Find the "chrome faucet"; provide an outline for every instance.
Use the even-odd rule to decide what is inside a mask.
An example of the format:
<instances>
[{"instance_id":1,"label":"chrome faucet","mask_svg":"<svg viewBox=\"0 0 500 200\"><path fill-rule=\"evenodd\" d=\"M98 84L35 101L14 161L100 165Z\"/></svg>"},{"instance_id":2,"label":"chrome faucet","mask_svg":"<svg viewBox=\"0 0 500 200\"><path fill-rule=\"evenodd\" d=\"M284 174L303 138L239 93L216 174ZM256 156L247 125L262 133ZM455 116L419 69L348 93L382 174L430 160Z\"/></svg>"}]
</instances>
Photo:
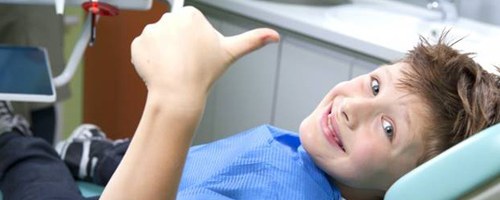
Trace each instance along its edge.
<instances>
[{"instance_id":1,"label":"chrome faucet","mask_svg":"<svg viewBox=\"0 0 500 200\"><path fill-rule=\"evenodd\" d=\"M429 0L427 6L428 9L433 10L437 10L441 12L441 20L444 21L452 22L457 20L458 19L458 15L457 8L454 2L454 0Z\"/></svg>"}]
</instances>

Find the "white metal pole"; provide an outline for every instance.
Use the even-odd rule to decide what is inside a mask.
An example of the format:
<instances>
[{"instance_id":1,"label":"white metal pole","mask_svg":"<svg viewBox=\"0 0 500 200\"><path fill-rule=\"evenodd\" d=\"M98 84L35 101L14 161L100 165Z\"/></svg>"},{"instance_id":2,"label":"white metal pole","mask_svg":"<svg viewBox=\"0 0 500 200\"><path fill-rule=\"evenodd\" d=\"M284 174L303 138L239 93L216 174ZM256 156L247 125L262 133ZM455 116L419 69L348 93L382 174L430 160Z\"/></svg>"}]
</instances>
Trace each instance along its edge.
<instances>
[{"instance_id":1,"label":"white metal pole","mask_svg":"<svg viewBox=\"0 0 500 200\"><path fill-rule=\"evenodd\" d=\"M77 69L78 65L80 62L83 56L90 39L91 29L91 18L89 14L83 26L83 29L80 38L76 43L72 53L64 70L61 74L54 78L54 84L56 87L60 87L67 84L72 78Z\"/></svg>"}]
</instances>

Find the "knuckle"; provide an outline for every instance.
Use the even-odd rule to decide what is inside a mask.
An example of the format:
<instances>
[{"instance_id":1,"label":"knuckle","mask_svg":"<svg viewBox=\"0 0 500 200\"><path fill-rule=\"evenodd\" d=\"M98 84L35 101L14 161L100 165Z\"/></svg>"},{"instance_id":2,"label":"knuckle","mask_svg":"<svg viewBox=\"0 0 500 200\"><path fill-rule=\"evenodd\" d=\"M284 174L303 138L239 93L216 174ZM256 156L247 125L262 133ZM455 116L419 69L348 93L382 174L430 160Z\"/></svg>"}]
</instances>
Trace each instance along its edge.
<instances>
[{"instance_id":1,"label":"knuckle","mask_svg":"<svg viewBox=\"0 0 500 200\"><path fill-rule=\"evenodd\" d=\"M202 16L202 15L201 11L196 8L192 6L186 6L185 8L185 12L191 16L193 17L197 17Z\"/></svg>"},{"instance_id":2,"label":"knuckle","mask_svg":"<svg viewBox=\"0 0 500 200\"><path fill-rule=\"evenodd\" d=\"M164 21L168 20L171 16L171 13L166 13L164 14L163 14L159 21Z\"/></svg>"},{"instance_id":3,"label":"knuckle","mask_svg":"<svg viewBox=\"0 0 500 200\"><path fill-rule=\"evenodd\" d=\"M153 33L154 26L153 24L149 24L145 26L140 36L138 37L144 37L142 36L147 35L151 33L152 31Z\"/></svg>"},{"instance_id":4,"label":"knuckle","mask_svg":"<svg viewBox=\"0 0 500 200\"><path fill-rule=\"evenodd\" d=\"M195 13L196 10L197 9L192 6L187 6L185 7L184 8L185 12L193 14L191 13Z\"/></svg>"},{"instance_id":5,"label":"knuckle","mask_svg":"<svg viewBox=\"0 0 500 200\"><path fill-rule=\"evenodd\" d=\"M133 51L137 46L139 44L137 44L139 41L138 42L139 38L140 37L136 37L136 39L135 37L131 43L130 47Z\"/></svg>"}]
</instances>

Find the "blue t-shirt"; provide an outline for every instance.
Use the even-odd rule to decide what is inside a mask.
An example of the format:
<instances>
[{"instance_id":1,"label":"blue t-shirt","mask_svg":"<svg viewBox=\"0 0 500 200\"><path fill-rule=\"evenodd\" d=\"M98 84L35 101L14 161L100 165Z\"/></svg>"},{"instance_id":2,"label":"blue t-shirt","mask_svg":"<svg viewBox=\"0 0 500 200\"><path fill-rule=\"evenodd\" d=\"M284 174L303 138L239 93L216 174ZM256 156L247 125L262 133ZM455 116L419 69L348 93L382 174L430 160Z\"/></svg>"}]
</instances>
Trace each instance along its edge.
<instances>
[{"instance_id":1,"label":"blue t-shirt","mask_svg":"<svg viewBox=\"0 0 500 200\"><path fill-rule=\"evenodd\" d=\"M326 174L317 167L307 153L302 147L297 134L270 126L264 125L238 134L234 136L208 144L192 147L189 152L176 199L198 199L202 200L215 199L299 199L340 199L340 192L335 186L330 184Z\"/></svg>"}]
</instances>

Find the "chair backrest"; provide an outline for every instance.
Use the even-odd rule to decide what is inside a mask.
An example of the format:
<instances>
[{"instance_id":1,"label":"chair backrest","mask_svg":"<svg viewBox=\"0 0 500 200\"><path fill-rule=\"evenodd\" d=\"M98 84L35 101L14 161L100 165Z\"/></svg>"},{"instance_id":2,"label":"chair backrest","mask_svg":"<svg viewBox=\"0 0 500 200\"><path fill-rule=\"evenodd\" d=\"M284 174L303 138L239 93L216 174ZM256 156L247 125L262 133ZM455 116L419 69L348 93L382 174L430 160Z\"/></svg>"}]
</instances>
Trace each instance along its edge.
<instances>
[{"instance_id":1,"label":"chair backrest","mask_svg":"<svg viewBox=\"0 0 500 200\"><path fill-rule=\"evenodd\" d=\"M80 181L77 182L81 193L83 197L91 197L100 196L102 193L104 189L104 187L96 185L91 183Z\"/></svg>"},{"instance_id":2,"label":"chair backrest","mask_svg":"<svg viewBox=\"0 0 500 200\"><path fill-rule=\"evenodd\" d=\"M486 185L496 190L496 194L500 193L500 124L496 124L463 141L439 155L423 164L402 177L391 186L385 195L385 199L392 200L407 199L455 199L466 196L475 191L480 189Z\"/></svg>"}]
</instances>

